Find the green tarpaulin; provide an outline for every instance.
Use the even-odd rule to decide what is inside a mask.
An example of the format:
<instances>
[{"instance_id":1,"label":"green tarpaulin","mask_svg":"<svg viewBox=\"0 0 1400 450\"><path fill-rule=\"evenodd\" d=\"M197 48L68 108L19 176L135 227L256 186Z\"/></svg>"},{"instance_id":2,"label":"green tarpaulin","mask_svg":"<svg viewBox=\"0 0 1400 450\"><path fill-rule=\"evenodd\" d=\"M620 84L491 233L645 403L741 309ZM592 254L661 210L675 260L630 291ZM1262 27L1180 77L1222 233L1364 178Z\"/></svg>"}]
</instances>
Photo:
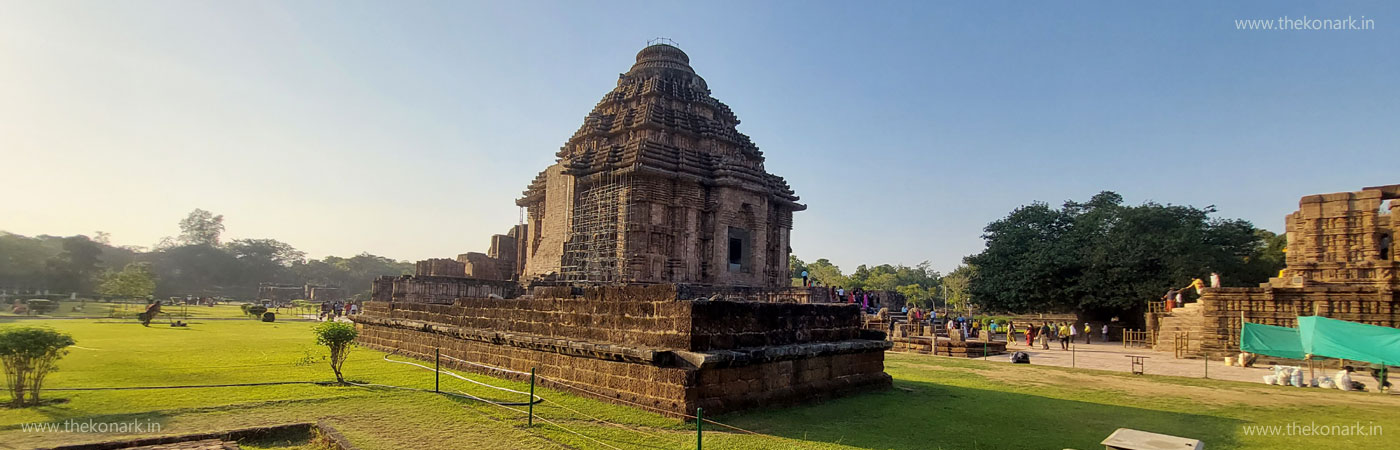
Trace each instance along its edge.
<instances>
[{"instance_id":1,"label":"green tarpaulin","mask_svg":"<svg viewBox=\"0 0 1400 450\"><path fill-rule=\"evenodd\" d=\"M1298 317L1299 330L1302 352L1319 357L1343 359L1391 365L1400 364L1400 329L1372 325L1314 316Z\"/></svg>"},{"instance_id":2,"label":"green tarpaulin","mask_svg":"<svg viewBox=\"0 0 1400 450\"><path fill-rule=\"evenodd\" d=\"M1240 336L1241 340L1240 347L1243 351L1251 353L1276 357L1302 360L1306 353L1303 349L1299 329L1252 323L1245 323Z\"/></svg>"}]
</instances>

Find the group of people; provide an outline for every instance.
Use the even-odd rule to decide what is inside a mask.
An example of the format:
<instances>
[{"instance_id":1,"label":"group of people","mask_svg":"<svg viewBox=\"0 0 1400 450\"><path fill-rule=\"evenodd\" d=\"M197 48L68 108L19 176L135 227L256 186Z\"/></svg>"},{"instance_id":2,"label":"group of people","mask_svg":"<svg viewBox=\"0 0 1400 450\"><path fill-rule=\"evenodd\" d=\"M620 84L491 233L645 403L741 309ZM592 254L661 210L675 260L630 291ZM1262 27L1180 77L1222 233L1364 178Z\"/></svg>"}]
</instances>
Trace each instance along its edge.
<instances>
[{"instance_id":1,"label":"group of people","mask_svg":"<svg viewBox=\"0 0 1400 450\"><path fill-rule=\"evenodd\" d=\"M1050 340L1058 341L1062 350L1069 350L1070 343L1082 336L1086 345L1092 343L1093 328L1087 321L1081 326L1067 322L1052 323L1045 322L1038 326L1030 322L1025 328L1025 342L1027 347L1034 346L1037 341L1043 349L1048 350L1050 346ZM1008 345L1016 341L1017 328L1013 322L1008 326L1007 337ZM1102 341L1107 342L1108 325L1105 324L1099 329Z\"/></svg>"},{"instance_id":2,"label":"group of people","mask_svg":"<svg viewBox=\"0 0 1400 450\"><path fill-rule=\"evenodd\" d=\"M881 306L880 294L871 292L858 288L848 291L838 285L834 287L828 287L828 293L833 302L841 302L861 305L863 310L871 314ZM806 283L804 275L804 285Z\"/></svg>"},{"instance_id":3,"label":"group of people","mask_svg":"<svg viewBox=\"0 0 1400 450\"><path fill-rule=\"evenodd\" d=\"M1207 287L1205 282L1199 278L1194 278L1186 287L1169 289L1163 297L1165 311L1169 313L1172 309L1182 307L1184 302L1184 294L1189 290L1194 290L1197 295L1202 294L1204 288ZM1210 288L1217 288L1221 287L1220 277L1218 273L1210 273Z\"/></svg>"},{"instance_id":4,"label":"group of people","mask_svg":"<svg viewBox=\"0 0 1400 450\"><path fill-rule=\"evenodd\" d=\"M332 320L343 315L347 316L359 314L360 310L358 304L354 303L348 303L341 301L325 302L320 304L320 312L318 316L318 320Z\"/></svg>"}]
</instances>

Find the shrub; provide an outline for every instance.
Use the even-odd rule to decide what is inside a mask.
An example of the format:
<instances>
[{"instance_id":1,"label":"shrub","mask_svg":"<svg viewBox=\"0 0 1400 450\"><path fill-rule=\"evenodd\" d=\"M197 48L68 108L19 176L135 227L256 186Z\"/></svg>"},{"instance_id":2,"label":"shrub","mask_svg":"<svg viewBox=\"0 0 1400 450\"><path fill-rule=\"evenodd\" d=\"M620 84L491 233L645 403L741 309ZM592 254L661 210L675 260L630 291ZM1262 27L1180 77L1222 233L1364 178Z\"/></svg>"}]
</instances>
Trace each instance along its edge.
<instances>
[{"instance_id":1,"label":"shrub","mask_svg":"<svg viewBox=\"0 0 1400 450\"><path fill-rule=\"evenodd\" d=\"M44 378L50 373L57 370L56 361L68 353L66 347L74 345L75 341L70 335L46 328L30 327L0 328L0 359L6 378L6 386L12 397L12 404L17 407L38 404L40 391Z\"/></svg>"},{"instance_id":2,"label":"shrub","mask_svg":"<svg viewBox=\"0 0 1400 450\"><path fill-rule=\"evenodd\" d=\"M263 306L259 305L254 305L247 308L247 312L255 318L260 318L263 314L267 312L267 308Z\"/></svg>"},{"instance_id":3,"label":"shrub","mask_svg":"<svg viewBox=\"0 0 1400 450\"><path fill-rule=\"evenodd\" d=\"M245 303L240 305L241 310L245 315L249 315L249 309L252 305Z\"/></svg>"},{"instance_id":4,"label":"shrub","mask_svg":"<svg viewBox=\"0 0 1400 450\"><path fill-rule=\"evenodd\" d=\"M341 369L350 350L351 345L359 333L351 323L328 321L320 324L314 328L318 345L328 346L330 354L329 361L338 382L343 384L344 380Z\"/></svg>"}]
</instances>

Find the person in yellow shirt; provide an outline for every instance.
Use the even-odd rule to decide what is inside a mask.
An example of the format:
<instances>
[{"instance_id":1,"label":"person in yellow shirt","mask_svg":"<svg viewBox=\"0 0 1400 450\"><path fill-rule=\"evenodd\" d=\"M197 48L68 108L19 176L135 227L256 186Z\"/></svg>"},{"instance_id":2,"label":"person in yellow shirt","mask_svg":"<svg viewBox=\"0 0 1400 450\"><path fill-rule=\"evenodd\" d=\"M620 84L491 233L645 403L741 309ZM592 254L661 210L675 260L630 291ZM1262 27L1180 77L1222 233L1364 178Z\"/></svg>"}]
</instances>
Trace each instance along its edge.
<instances>
[{"instance_id":1,"label":"person in yellow shirt","mask_svg":"<svg viewBox=\"0 0 1400 450\"><path fill-rule=\"evenodd\" d=\"M1091 344L1092 339L1091 338L1092 334L1092 329L1087 321L1084 325L1084 335L1086 339L1086 344Z\"/></svg>"},{"instance_id":2,"label":"person in yellow shirt","mask_svg":"<svg viewBox=\"0 0 1400 450\"><path fill-rule=\"evenodd\" d=\"M1070 325L1065 324L1061 324L1059 328L1058 333L1059 340L1063 350L1069 350Z\"/></svg>"}]
</instances>

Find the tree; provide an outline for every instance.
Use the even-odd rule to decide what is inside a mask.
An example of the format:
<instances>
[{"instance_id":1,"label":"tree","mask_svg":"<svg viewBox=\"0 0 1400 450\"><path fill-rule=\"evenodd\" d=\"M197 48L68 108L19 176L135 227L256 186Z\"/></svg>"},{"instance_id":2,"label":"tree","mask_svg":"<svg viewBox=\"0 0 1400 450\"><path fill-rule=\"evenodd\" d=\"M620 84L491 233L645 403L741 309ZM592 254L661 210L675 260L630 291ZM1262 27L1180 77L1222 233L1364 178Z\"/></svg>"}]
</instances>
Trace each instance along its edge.
<instances>
[{"instance_id":1,"label":"tree","mask_svg":"<svg viewBox=\"0 0 1400 450\"><path fill-rule=\"evenodd\" d=\"M34 327L0 328L0 359L6 378L6 386L12 397L12 405L19 407L39 404L42 385L47 375L57 369L56 362L67 353L66 347L76 344L74 339L69 335L45 328Z\"/></svg>"},{"instance_id":2,"label":"tree","mask_svg":"<svg viewBox=\"0 0 1400 450\"><path fill-rule=\"evenodd\" d=\"M222 215L217 215L202 209L195 209L184 219L180 221L179 226L182 232L176 241L184 245L205 245L218 247L220 236L225 229Z\"/></svg>"},{"instance_id":3,"label":"tree","mask_svg":"<svg viewBox=\"0 0 1400 450\"><path fill-rule=\"evenodd\" d=\"M845 286L849 284L849 280L841 274L840 269L825 258L821 258L811 263L807 264L807 269L812 280L819 282L825 286Z\"/></svg>"},{"instance_id":4,"label":"tree","mask_svg":"<svg viewBox=\"0 0 1400 450\"><path fill-rule=\"evenodd\" d=\"M1117 193L1103 192L1084 203L1068 201L1059 209L1040 202L1018 208L1005 218L989 224L985 230L986 249L966 259L966 263L976 266L968 291L975 303L990 310L1016 312L1074 312L1089 317L1102 319L1145 308L1146 301L1160 297L1167 289L1184 286L1193 278L1219 273L1224 284L1247 285L1268 279L1260 268L1250 268L1249 261L1260 256L1265 248L1257 231L1248 221L1210 218L1215 209L1149 203L1126 207Z\"/></svg>"},{"instance_id":5,"label":"tree","mask_svg":"<svg viewBox=\"0 0 1400 450\"><path fill-rule=\"evenodd\" d=\"M48 287L63 292L89 292L93 278L98 273L102 248L99 244L82 235L62 238L62 251L47 260L46 265L48 272L49 280Z\"/></svg>"},{"instance_id":6,"label":"tree","mask_svg":"<svg viewBox=\"0 0 1400 450\"><path fill-rule=\"evenodd\" d=\"M946 276L942 277L942 284L946 303L950 309L963 309L969 304L970 296L970 286L972 278L976 276L976 267L971 265L964 264L959 266Z\"/></svg>"},{"instance_id":7,"label":"tree","mask_svg":"<svg viewBox=\"0 0 1400 450\"><path fill-rule=\"evenodd\" d=\"M148 263L130 263L120 272L110 271L105 275L98 289L99 293L105 296L123 298L146 298L153 294L156 288L156 276Z\"/></svg>"},{"instance_id":8,"label":"tree","mask_svg":"<svg viewBox=\"0 0 1400 450\"><path fill-rule=\"evenodd\" d=\"M800 278L803 271L807 271L807 264L794 254L789 254L789 267L791 276L794 277Z\"/></svg>"},{"instance_id":9,"label":"tree","mask_svg":"<svg viewBox=\"0 0 1400 450\"><path fill-rule=\"evenodd\" d=\"M330 355L329 361L337 380L341 384L345 383L342 373L342 367L351 349L351 345L358 335L356 328L350 323L331 321L319 323L319 325L313 329L317 337L317 345L324 345L328 347Z\"/></svg>"}]
</instances>

